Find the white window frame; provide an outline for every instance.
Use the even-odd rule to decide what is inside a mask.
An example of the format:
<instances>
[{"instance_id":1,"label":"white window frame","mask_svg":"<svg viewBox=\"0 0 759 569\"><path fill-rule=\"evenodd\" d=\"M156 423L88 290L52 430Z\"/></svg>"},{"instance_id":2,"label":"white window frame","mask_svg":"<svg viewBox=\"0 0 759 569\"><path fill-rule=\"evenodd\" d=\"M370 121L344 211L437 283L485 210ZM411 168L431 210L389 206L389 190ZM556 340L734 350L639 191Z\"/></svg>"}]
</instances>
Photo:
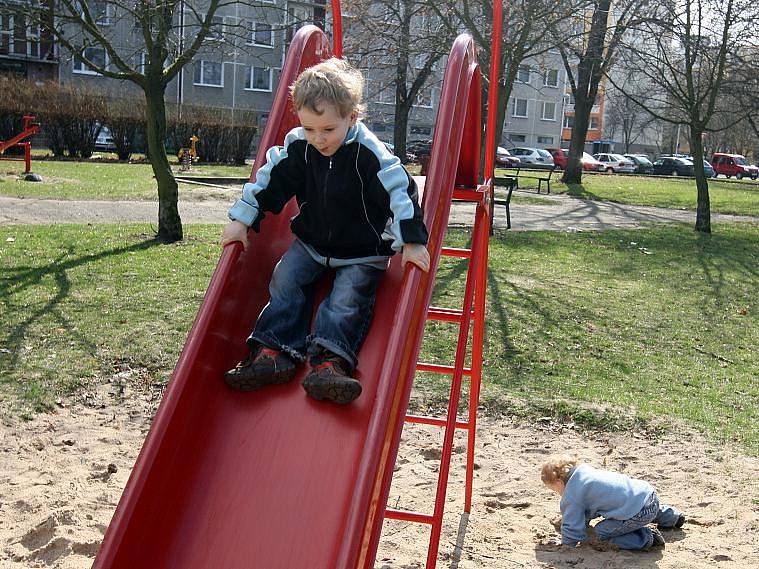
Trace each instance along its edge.
<instances>
[{"instance_id":1,"label":"white window frame","mask_svg":"<svg viewBox=\"0 0 759 569\"><path fill-rule=\"evenodd\" d=\"M544 81L543 85L546 87L557 88L559 85L559 69L547 69L544 76ZM555 83L549 83L549 75L553 72L555 72L555 76L556 80Z\"/></svg>"},{"instance_id":2,"label":"white window frame","mask_svg":"<svg viewBox=\"0 0 759 569\"><path fill-rule=\"evenodd\" d=\"M527 143L527 135L523 134L513 134L509 135L510 140L513 142Z\"/></svg>"},{"instance_id":3,"label":"white window frame","mask_svg":"<svg viewBox=\"0 0 759 569\"><path fill-rule=\"evenodd\" d=\"M109 2L101 1L96 1L92 3L93 11L93 15L95 22L98 26L111 26L114 22L115 10L115 6ZM104 11L101 15L98 11L98 5L102 5Z\"/></svg>"},{"instance_id":4,"label":"white window frame","mask_svg":"<svg viewBox=\"0 0 759 569\"><path fill-rule=\"evenodd\" d=\"M556 101L541 101L541 120L546 121L556 121ZM553 112L551 116L546 116L546 109L549 105L553 105Z\"/></svg>"},{"instance_id":5,"label":"white window frame","mask_svg":"<svg viewBox=\"0 0 759 569\"><path fill-rule=\"evenodd\" d=\"M512 117L517 118L528 118L529 112L529 99L517 98L516 97L511 100L513 101L512 108ZM525 110L524 114L517 114L518 110L518 101L524 101Z\"/></svg>"},{"instance_id":6,"label":"white window frame","mask_svg":"<svg viewBox=\"0 0 759 569\"><path fill-rule=\"evenodd\" d=\"M272 49L274 48L274 33L273 26L267 22L249 21L249 37L247 42L247 45ZM256 42L256 35L259 26L264 26L269 29L270 39L270 43L268 44Z\"/></svg>"},{"instance_id":7,"label":"white window frame","mask_svg":"<svg viewBox=\"0 0 759 569\"><path fill-rule=\"evenodd\" d=\"M377 95L377 104L396 105L396 99L395 84L388 84L385 88L380 90ZM388 100L382 95L389 92Z\"/></svg>"},{"instance_id":8,"label":"white window frame","mask_svg":"<svg viewBox=\"0 0 759 569\"><path fill-rule=\"evenodd\" d=\"M588 129L591 130L599 130L600 128L600 122L598 118L598 117L591 116L589 119L589 125ZM593 122L595 119L595 127L593 126Z\"/></svg>"},{"instance_id":9,"label":"white window frame","mask_svg":"<svg viewBox=\"0 0 759 569\"><path fill-rule=\"evenodd\" d=\"M225 35L226 18L223 15L215 14L210 25L206 39L208 41L213 41L220 42L224 41ZM198 32L202 27L203 23L206 19L208 13L200 13L198 16L197 28ZM214 28L218 25L219 26L218 30Z\"/></svg>"},{"instance_id":10,"label":"white window frame","mask_svg":"<svg viewBox=\"0 0 759 569\"><path fill-rule=\"evenodd\" d=\"M422 108L426 108L430 109L433 108L433 92L432 88L423 88L418 91L417 96L414 102L413 107ZM428 92L428 97L429 103L425 104L423 101L423 95Z\"/></svg>"},{"instance_id":11,"label":"white window frame","mask_svg":"<svg viewBox=\"0 0 759 569\"><path fill-rule=\"evenodd\" d=\"M538 136L537 137L537 143L540 144L553 145L554 143L554 136L540 135Z\"/></svg>"},{"instance_id":12,"label":"white window frame","mask_svg":"<svg viewBox=\"0 0 759 569\"><path fill-rule=\"evenodd\" d=\"M75 56L72 58L72 73L77 74L96 76L101 76L101 73L94 69L88 67L84 61ZM104 68L108 70L109 62L108 54L104 47L94 46L90 46L85 49L85 56L88 50L100 50L103 52Z\"/></svg>"},{"instance_id":13,"label":"white window frame","mask_svg":"<svg viewBox=\"0 0 759 569\"><path fill-rule=\"evenodd\" d=\"M223 62L219 62L203 60L196 60L195 65L200 65L200 82L196 81L195 73L193 73L193 85L198 86L220 88L224 88L224 66ZM221 72L220 74L221 84L205 83L205 68L206 64L212 64L221 66Z\"/></svg>"},{"instance_id":14,"label":"white window frame","mask_svg":"<svg viewBox=\"0 0 759 569\"><path fill-rule=\"evenodd\" d=\"M516 75L515 82L525 84L529 84L531 76L531 69L529 65L520 65ZM521 77L522 73L526 71L526 79L523 80Z\"/></svg>"},{"instance_id":15,"label":"white window frame","mask_svg":"<svg viewBox=\"0 0 759 569\"><path fill-rule=\"evenodd\" d=\"M141 51L135 54L135 70L141 73L144 73L146 68L147 62L147 51Z\"/></svg>"},{"instance_id":16,"label":"white window frame","mask_svg":"<svg viewBox=\"0 0 759 569\"><path fill-rule=\"evenodd\" d=\"M573 124L568 124L570 123L570 119L574 119L574 115L565 115L563 119L563 128L567 129L571 129L573 128Z\"/></svg>"},{"instance_id":17,"label":"white window frame","mask_svg":"<svg viewBox=\"0 0 759 569\"><path fill-rule=\"evenodd\" d=\"M262 92L272 92L273 75L273 71L271 67L250 66L246 68L246 74L250 73L247 79L248 79L245 86L245 90L249 91ZM254 69L262 69L268 72L268 88L264 89L252 87L253 78L254 74Z\"/></svg>"}]
</instances>

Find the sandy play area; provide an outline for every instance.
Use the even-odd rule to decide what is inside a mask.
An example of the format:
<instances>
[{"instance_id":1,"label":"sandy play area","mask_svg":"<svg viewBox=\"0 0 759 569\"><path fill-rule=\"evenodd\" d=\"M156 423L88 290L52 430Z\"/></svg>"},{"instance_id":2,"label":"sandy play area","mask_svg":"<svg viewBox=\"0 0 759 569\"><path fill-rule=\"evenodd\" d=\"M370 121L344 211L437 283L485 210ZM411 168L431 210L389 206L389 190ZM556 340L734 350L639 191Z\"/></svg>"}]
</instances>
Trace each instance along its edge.
<instances>
[{"instance_id":1,"label":"sandy play area","mask_svg":"<svg viewBox=\"0 0 759 569\"><path fill-rule=\"evenodd\" d=\"M642 433L584 434L546 419L531 424L493 417L480 418L474 503L471 515L462 517L464 437L457 444L438 568L490 568L657 569L736 568L759 568L759 462L730 447L709 444L696 435L681 432L656 442ZM5 569L54 568L90 568L157 405L156 397L128 390L125 377L118 378L76 401L62 402L56 413L40 415L30 422L8 421L0 426L0 568ZM589 462L650 480L658 489L662 500L681 508L689 519L682 530L665 531L666 549L643 553L598 550L587 546L562 551L552 543L559 537L550 522L558 513L558 498L539 483L538 467L549 453L566 451L577 453ZM408 426L404 435L390 498L391 506L431 512L442 433L434 427ZM385 525L376 564L377 569L424 568L428 535L427 528L390 520Z\"/></svg>"}]
</instances>

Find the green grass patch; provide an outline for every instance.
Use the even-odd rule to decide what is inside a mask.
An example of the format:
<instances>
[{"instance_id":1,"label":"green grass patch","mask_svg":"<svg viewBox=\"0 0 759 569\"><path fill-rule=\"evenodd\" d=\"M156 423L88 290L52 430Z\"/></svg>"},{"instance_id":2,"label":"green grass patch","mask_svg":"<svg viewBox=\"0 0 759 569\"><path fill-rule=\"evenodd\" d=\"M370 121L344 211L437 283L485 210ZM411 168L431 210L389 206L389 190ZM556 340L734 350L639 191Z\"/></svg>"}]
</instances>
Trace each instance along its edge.
<instances>
[{"instance_id":1,"label":"green grass patch","mask_svg":"<svg viewBox=\"0 0 759 569\"><path fill-rule=\"evenodd\" d=\"M553 174L550 192L558 194L563 193L581 198L608 201L625 204L650 206L691 210L695 211L697 204L697 198L695 181L676 177L668 178L596 174L587 174L583 176L582 183L568 186L560 182L562 172L558 171ZM759 216L759 182L735 183L722 179L709 181L711 211L717 213ZM531 188L537 186L537 180L520 179L520 187ZM495 175L508 176L510 171L499 169Z\"/></svg>"},{"instance_id":2,"label":"green grass patch","mask_svg":"<svg viewBox=\"0 0 759 569\"><path fill-rule=\"evenodd\" d=\"M22 179L23 163L0 162L0 194L18 197L60 199L107 200L158 200L157 185L150 165L145 163L122 163L96 160L80 162L68 161L41 160L32 162L32 170L41 176L44 181L37 183L27 182ZM218 165L197 165L187 174L210 176L248 176L251 170L250 166L239 167ZM201 192L197 186L180 185L180 197L191 197L193 191ZM174 173L179 173L177 166Z\"/></svg>"},{"instance_id":3,"label":"green grass patch","mask_svg":"<svg viewBox=\"0 0 759 569\"><path fill-rule=\"evenodd\" d=\"M759 224L720 224L711 236L698 235L687 226L595 233L508 232L497 234L491 243L488 287L483 404L536 419L546 415L601 429L623 429L646 425L658 428L681 422L697 428L718 440L736 441L758 455L757 419L759 346L756 297L759 274ZM0 396L25 412L48 409L56 399L110 377L125 365L140 372L132 376L145 387L166 381L178 356L217 261L220 226L187 226L187 240L170 246L156 244L147 225L107 226L0 227ZM443 259L433 304L460 309L467 263L460 259ZM453 323L429 322L420 359L440 363L452 363L457 330ZM449 378L426 373L416 383L432 402L444 400ZM468 233L459 230L448 236L451 246L466 246Z\"/></svg>"},{"instance_id":4,"label":"green grass patch","mask_svg":"<svg viewBox=\"0 0 759 569\"><path fill-rule=\"evenodd\" d=\"M500 233L491 243L489 266L484 402L498 408L500 398L528 403L537 417L553 405L556 414L584 424L628 426L635 424L665 425L672 420L685 422L721 440L738 440L755 454L759 451L757 424L759 337L756 297L759 274L759 225L754 224L720 225L712 236L699 235L684 225L661 229L564 234L545 232ZM435 305L460 308L466 262L445 259L439 272ZM430 322L423 347L423 360L451 364L457 330L454 324ZM466 246L466 233L453 233L454 246ZM430 379L435 391L443 388L447 379ZM564 401L566 409L556 407L556 401ZM618 416L610 422L609 412Z\"/></svg>"}]
</instances>

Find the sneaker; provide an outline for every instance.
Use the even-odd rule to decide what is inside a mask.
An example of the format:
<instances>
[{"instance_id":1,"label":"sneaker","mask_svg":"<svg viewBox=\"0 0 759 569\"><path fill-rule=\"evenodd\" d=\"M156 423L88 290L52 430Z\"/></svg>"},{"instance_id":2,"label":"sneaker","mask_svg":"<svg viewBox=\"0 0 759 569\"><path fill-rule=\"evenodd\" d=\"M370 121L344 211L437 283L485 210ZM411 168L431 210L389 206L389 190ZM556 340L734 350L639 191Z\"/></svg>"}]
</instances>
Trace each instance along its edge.
<instances>
[{"instance_id":1,"label":"sneaker","mask_svg":"<svg viewBox=\"0 0 759 569\"><path fill-rule=\"evenodd\" d=\"M664 548L665 546L665 541L661 533L658 529L652 529L652 544L646 549L659 548L659 547Z\"/></svg>"},{"instance_id":2,"label":"sneaker","mask_svg":"<svg viewBox=\"0 0 759 569\"><path fill-rule=\"evenodd\" d=\"M685 516L682 514L680 514L674 524L670 526L663 526L660 524L658 525L659 529L664 530L671 530L677 528L681 528L684 524L686 520Z\"/></svg>"},{"instance_id":3,"label":"sneaker","mask_svg":"<svg viewBox=\"0 0 759 569\"><path fill-rule=\"evenodd\" d=\"M334 354L327 354L311 360L312 369L301 384L309 396L317 400L328 400L340 404L347 404L358 398L362 391L362 387L359 381L351 377L344 369L348 367L345 360Z\"/></svg>"},{"instance_id":4,"label":"sneaker","mask_svg":"<svg viewBox=\"0 0 759 569\"><path fill-rule=\"evenodd\" d=\"M270 384L281 384L289 381L295 376L296 366L292 359L280 351L261 346L233 368L224 374L224 381L230 388L241 391L253 391Z\"/></svg>"}]
</instances>

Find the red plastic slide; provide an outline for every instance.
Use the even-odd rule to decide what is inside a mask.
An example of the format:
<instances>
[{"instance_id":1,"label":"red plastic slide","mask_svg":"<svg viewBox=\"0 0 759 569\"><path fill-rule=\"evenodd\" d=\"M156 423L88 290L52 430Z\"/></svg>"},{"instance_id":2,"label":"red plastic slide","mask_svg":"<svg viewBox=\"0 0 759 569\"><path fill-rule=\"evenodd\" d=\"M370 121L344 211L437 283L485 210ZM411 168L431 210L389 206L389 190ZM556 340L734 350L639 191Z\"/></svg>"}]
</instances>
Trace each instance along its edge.
<instances>
[{"instance_id":1,"label":"red plastic slide","mask_svg":"<svg viewBox=\"0 0 759 569\"><path fill-rule=\"evenodd\" d=\"M372 567L397 448L451 201L462 144L468 154L479 153L479 128L464 136L463 119L444 122L436 139L423 207L431 236L432 269L429 275L410 267L404 273L396 256L379 289L373 324L360 355L359 375L365 390L359 399L346 407L311 400L299 385L305 368L293 382L252 393L233 392L220 380L223 373L245 354L244 340L268 297L267 286L274 266L292 240L288 221L297 208L294 200L279 216L268 216L244 253L239 245L226 246L155 419L93 566L97 569L236 569L340 569ZM298 32L293 40L255 165L261 165L268 147L280 141L297 120L287 100L287 87L301 70L331 55L322 30L309 25ZM467 97L474 55L470 42L457 41L451 54L439 116L462 114L456 98Z\"/></svg>"}]
</instances>

